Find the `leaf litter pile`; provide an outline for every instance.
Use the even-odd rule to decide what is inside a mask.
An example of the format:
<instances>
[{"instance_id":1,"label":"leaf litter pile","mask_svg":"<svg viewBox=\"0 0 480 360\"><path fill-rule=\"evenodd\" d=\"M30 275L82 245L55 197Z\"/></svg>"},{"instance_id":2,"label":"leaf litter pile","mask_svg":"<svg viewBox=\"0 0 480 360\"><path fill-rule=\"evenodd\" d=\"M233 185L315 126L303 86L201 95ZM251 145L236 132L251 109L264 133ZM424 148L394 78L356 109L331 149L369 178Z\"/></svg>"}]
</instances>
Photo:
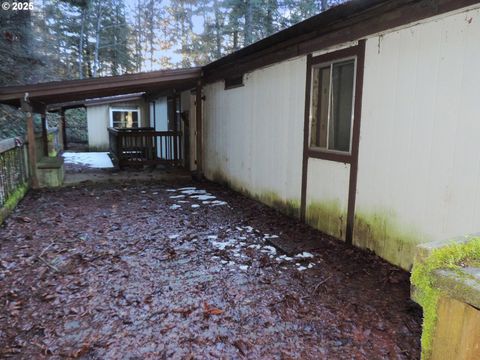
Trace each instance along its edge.
<instances>
[{"instance_id":1,"label":"leaf litter pile","mask_svg":"<svg viewBox=\"0 0 480 360\"><path fill-rule=\"evenodd\" d=\"M27 358L142 359L209 359L213 358L248 359L397 359L419 358L421 312L409 299L408 274L389 265L369 253L349 247L269 208L218 185L202 182L186 184L146 184L94 185L30 192L0 229L0 357ZM311 239L318 241L318 250L285 255L268 242L277 237L294 240Z\"/></svg>"}]
</instances>

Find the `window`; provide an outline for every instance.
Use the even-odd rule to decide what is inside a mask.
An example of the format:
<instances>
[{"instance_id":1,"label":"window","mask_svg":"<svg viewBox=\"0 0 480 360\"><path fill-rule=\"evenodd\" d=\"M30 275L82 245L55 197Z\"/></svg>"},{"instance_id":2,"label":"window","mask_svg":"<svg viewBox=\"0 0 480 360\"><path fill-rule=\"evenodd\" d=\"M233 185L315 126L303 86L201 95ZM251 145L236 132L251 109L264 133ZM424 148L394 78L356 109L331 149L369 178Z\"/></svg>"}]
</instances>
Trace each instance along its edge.
<instances>
[{"instance_id":1,"label":"window","mask_svg":"<svg viewBox=\"0 0 480 360\"><path fill-rule=\"evenodd\" d=\"M110 126L114 128L136 128L140 127L140 113L138 109L128 109L110 108Z\"/></svg>"},{"instance_id":2,"label":"window","mask_svg":"<svg viewBox=\"0 0 480 360\"><path fill-rule=\"evenodd\" d=\"M227 78L225 78L225 90L234 88L244 86L243 81L243 73L242 75L238 75Z\"/></svg>"},{"instance_id":3,"label":"window","mask_svg":"<svg viewBox=\"0 0 480 360\"><path fill-rule=\"evenodd\" d=\"M320 64L312 66L312 79L310 117L310 147L325 150L344 152L350 153L351 149L351 140L353 113L353 105L356 59L349 59Z\"/></svg>"}]
</instances>

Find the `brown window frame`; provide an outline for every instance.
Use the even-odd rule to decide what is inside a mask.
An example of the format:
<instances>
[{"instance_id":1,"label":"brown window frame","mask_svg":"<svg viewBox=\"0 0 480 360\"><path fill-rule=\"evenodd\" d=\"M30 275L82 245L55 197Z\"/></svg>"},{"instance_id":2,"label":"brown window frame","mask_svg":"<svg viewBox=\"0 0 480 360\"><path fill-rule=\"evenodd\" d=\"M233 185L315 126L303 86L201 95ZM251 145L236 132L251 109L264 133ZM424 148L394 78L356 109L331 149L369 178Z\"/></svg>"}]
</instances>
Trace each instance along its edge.
<instances>
[{"instance_id":1,"label":"brown window frame","mask_svg":"<svg viewBox=\"0 0 480 360\"><path fill-rule=\"evenodd\" d=\"M306 148L308 157L352 164L358 150L358 140L355 133L358 127L358 123L360 118L362 90L362 81L358 81L363 78L363 66L364 46L356 45L347 48L312 57L310 57L307 66L307 94L305 114L306 114L305 129L308 133L308 141ZM352 120L350 138L350 151L348 152L311 146L310 142L311 138L311 123L310 119L312 88L312 74L315 67L345 61L355 59L355 74L353 87Z\"/></svg>"}]
</instances>

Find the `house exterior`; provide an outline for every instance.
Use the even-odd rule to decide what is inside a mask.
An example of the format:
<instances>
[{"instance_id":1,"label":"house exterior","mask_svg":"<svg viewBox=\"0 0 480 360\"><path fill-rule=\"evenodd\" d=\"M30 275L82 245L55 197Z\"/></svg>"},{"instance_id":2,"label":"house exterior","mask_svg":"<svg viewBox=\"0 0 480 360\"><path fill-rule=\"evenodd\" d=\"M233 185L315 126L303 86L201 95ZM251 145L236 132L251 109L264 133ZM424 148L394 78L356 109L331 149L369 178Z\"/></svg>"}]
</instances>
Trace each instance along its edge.
<instances>
[{"instance_id":1,"label":"house exterior","mask_svg":"<svg viewBox=\"0 0 480 360\"><path fill-rule=\"evenodd\" d=\"M124 121L153 128L158 133L168 130L179 131L182 137L182 165L208 179L228 184L232 188L300 219L320 230L350 244L371 250L391 263L410 270L417 244L478 232L480 226L480 159L477 155L476 145L480 128L480 73L477 68L480 55L480 0L361 0L343 4L200 68L172 70L95 79L77 80L0 89L0 102L42 111L58 102L63 110L72 102L95 98L87 105L90 147L104 150L108 144L107 127L114 124L114 114ZM157 139L147 141L159 152L162 146ZM140 92L142 96L135 99L127 97Z\"/></svg>"},{"instance_id":2,"label":"house exterior","mask_svg":"<svg viewBox=\"0 0 480 360\"><path fill-rule=\"evenodd\" d=\"M205 177L225 183L237 190L304 220L312 226L339 239L373 251L390 262L407 270L411 268L416 246L421 243L477 232L480 227L480 158L476 149L480 132L480 72L477 67L480 56L480 5L478 1L388 2L376 2L376 7L341 14L327 13L316 19L316 26L338 28L323 35L309 35L307 24L298 24L296 33L285 33L283 39L260 42L255 49L241 51L204 67L203 161ZM343 19L340 24L330 20L328 16Z\"/></svg>"},{"instance_id":3,"label":"house exterior","mask_svg":"<svg viewBox=\"0 0 480 360\"><path fill-rule=\"evenodd\" d=\"M85 101L85 105L87 116L88 146L91 151L108 151L109 147L109 142L108 127L122 127L131 128L146 127L150 126L148 114L148 105L143 97L143 93L120 95L105 98L91 99Z\"/></svg>"}]
</instances>

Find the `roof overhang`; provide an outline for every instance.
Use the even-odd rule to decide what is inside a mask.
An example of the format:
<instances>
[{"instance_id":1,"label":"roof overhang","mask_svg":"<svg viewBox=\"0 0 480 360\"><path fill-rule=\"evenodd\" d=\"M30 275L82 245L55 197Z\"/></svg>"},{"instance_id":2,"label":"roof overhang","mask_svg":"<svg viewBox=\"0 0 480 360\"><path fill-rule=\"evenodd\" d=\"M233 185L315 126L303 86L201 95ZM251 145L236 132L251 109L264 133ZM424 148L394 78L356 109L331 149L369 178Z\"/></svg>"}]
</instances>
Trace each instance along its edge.
<instances>
[{"instance_id":1,"label":"roof overhang","mask_svg":"<svg viewBox=\"0 0 480 360\"><path fill-rule=\"evenodd\" d=\"M46 107L56 104L70 104L72 108L82 106L81 102L89 99L110 97L125 94L144 93L157 93L173 89L177 91L187 90L195 87L201 76L202 72L201 68L189 68L191 69L167 70L108 77L61 81L18 86L4 87L0 88L0 103L8 104L19 107L21 105L22 99L26 99L33 104Z\"/></svg>"}]
</instances>

